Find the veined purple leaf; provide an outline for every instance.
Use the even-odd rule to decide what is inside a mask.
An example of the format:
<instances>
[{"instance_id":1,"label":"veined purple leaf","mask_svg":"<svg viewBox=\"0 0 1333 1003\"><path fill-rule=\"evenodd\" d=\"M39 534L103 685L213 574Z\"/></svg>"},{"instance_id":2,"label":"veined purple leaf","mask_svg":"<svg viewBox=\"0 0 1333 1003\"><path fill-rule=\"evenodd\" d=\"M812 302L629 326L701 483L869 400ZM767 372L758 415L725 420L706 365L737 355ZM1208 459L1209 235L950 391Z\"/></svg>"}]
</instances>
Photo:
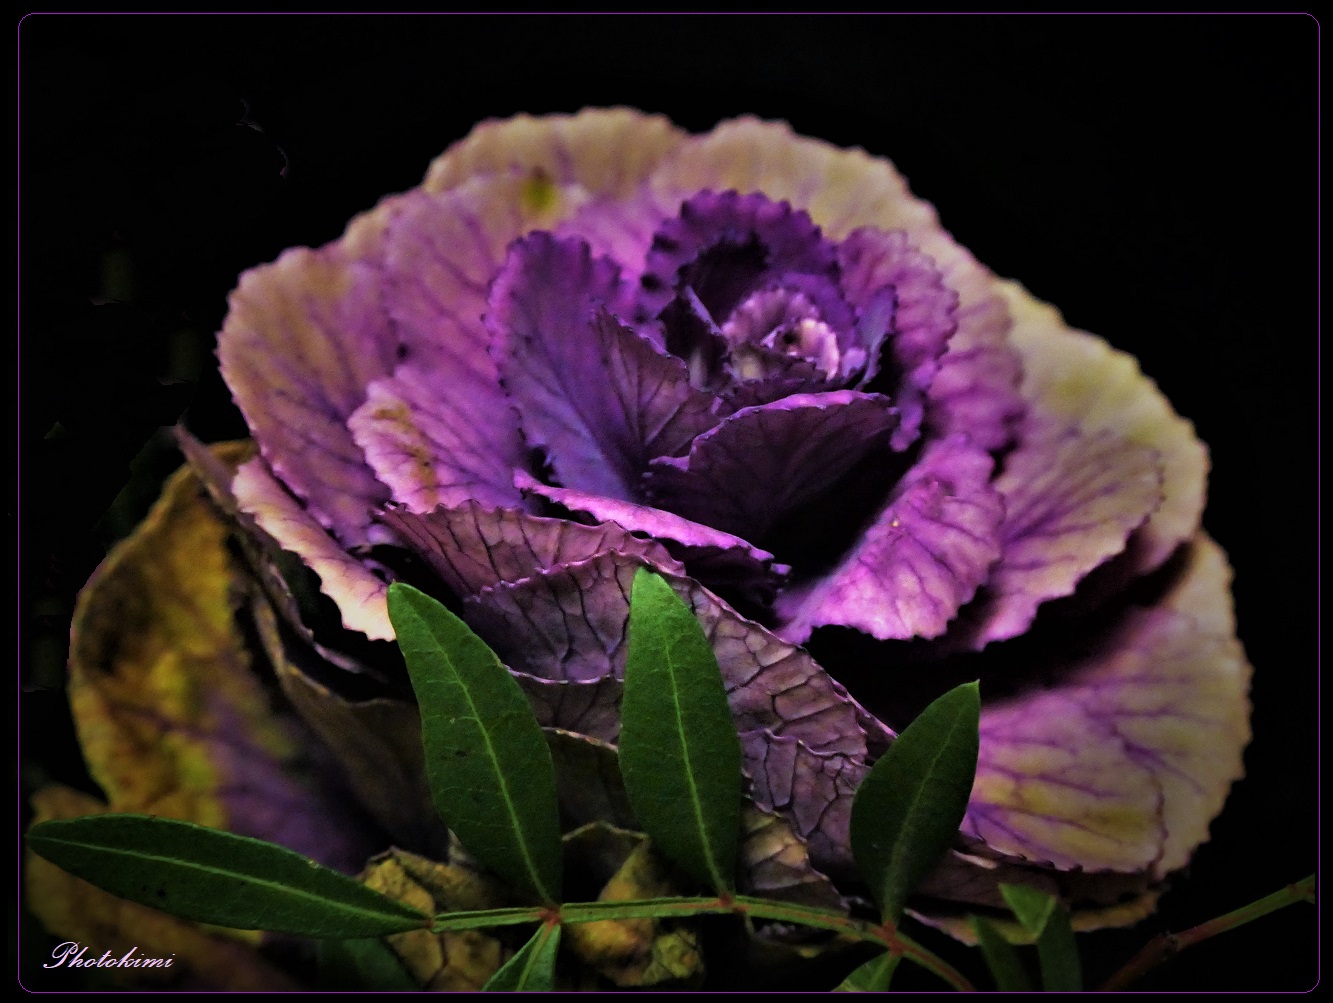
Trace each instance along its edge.
<instances>
[{"instance_id":1,"label":"veined purple leaf","mask_svg":"<svg viewBox=\"0 0 1333 1003\"><path fill-rule=\"evenodd\" d=\"M894 434L893 447L901 451L917 437L923 417L925 393L932 384L949 341L957 329L957 294L944 285L933 261L916 249L903 231L889 233L873 228L862 228L852 232L838 247L844 291L866 329L860 334L865 343L861 346L867 357L865 383L874 379L883 360L890 363L898 380L888 392L898 408L901 422ZM891 313L882 298L887 291L892 293ZM881 351L887 341L888 359L881 360ZM890 312L888 318L878 319L876 312Z\"/></svg>"},{"instance_id":2,"label":"veined purple leaf","mask_svg":"<svg viewBox=\"0 0 1333 1003\"><path fill-rule=\"evenodd\" d=\"M778 813L790 821L795 831L809 846L812 862L836 876L849 876L855 870L849 842L850 818L854 794L868 770L861 760L839 752L817 753L799 739L765 730L741 733L745 772L752 782L751 795L760 806Z\"/></svg>"},{"instance_id":3,"label":"veined purple leaf","mask_svg":"<svg viewBox=\"0 0 1333 1003\"><path fill-rule=\"evenodd\" d=\"M1149 871L1160 876L1184 865L1192 849L1202 841L1232 782L1243 774L1241 751L1249 737L1247 692L1250 671L1231 629L1228 566L1217 547L1204 537L1195 542L1182 577L1159 607L1131 611L1094 653L1074 661L1058 687L1021 694L983 708L977 782L963 829L1005 854L1067 868Z\"/></svg>"},{"instance_id":4,"label":"veined purple leaf","mask_svg":"<svg viewBox=\"0 0 1333 1003\"><path fill-rule=\"evenodd\" d=\"M1030 436L1006 459L1004 472L993 483L1004 499L1005 517L1000 532L1004 547L985 588L975 646L1020 635L1032 624L1041 602L1070 594L1085 575L1125 548L1131 533L1143 524L1162 500L1160 463L1156 451L1129 442L1110 432L1087 437L1073 432L1053 437Z\"/></svg>"},{"instance_id":5,"label":"veined purple leaf","mask_svg":"<svg viewBox=\"0 0 1333 1003\"><path fill-rule=\"evenodd\" d=\"M1105 431L1159 453L1163 475L1163 500L1140 532L1134 571L1145 572L1160 566L1179 545L1191 539L1197 529L1204 504L1209 461L1207 447L1198 440L1190 423L1176 414L1155 385L1144 377L1135 358L1113 349L1100 338L1066 327L1056 309L1033 298L1015 283L996 284L1014 318L1012 342L1021 355L1024 372L1023 390L1039 428L1074 428L1089 436Z\"/></svg>"},{"instance_id":6,"label":"veined purple leaf","mask_svg":"<svg viewBox=\"0 0 1333 1003\"><path fill-rule=\"evenodd\" d=\"M740 410L695 440L687 457L655 460L645 480L647 492L656 505L690 519L748 539L762 539L767 530L787 514L831 488L856 463L874 449L888 450L888 438L896 423L896 412L887 398L846 390L788 397L768 405Z\"/></svg>"},{"instance_id":7,"label":"veined purple leaf","mask_svg":"<svg viewBox=\"0 0 1333 1003\"><path fill-rule=\"evenodd\" d=\"M926 408L927 428L937 439L964 433L981 448L998 450L1013 442L1015 427L1025 413L1023 400L1017 390L1021 368L1015 353L996 338L996 343L977 345L966 349L952 346L939 363L939 369L930 386Z\"/></svg>"},{"instance_id":8,"label":"veined purple leaf","mask_svg":"<svg viewBox=\"0 0 1333 1003\"><path fill-rule=\"evenodd\" d=\"M377 470L388 470L397 499L422 512L437 503L474 498L494 505L516 502L509 472L524 461L523 443L489 351L491 337L483 320L491 278L503 263L511 240L544 223L561 204L578 200L579 194L553 189L545 205L523 197L524 179L510 173L474 181L437 197L419 193L405 204L390 225L383 262L385 304L401 343L394 377L372 393L373 403L362 410L353 431Z\"/></svg>"},{"instance_id":9,"label":"veined purple leaf","mask_svg":"<svg viewBox=\"0 0 1333 1003\"><path fill-rule=\"evenodd\" d=\"M899 485L887 505L840 564L826 576L780 597L776 608L785 620L781 635L795 642L804 641L817 625L853 626L880 639L940 636L965 602L971 599L1001 552L999 532L1004 506L989 478L993 463L989 455L960 437L932 445Z\"/></svg>"},{"instance_id":10,"label":"veined purple leaf","mask_svg":"<svg viewBox=\"0 0 1333 1003\"><path fill-rule=\"evenodd\" d=\"M389 508L381 516L458 596L465 597L502 582L522 580L538 572L584 560L602 552L615 551L640 555L654 565L675 573L683 570L658 541L636 538L620 526L608 522L594 526L535 516L517 509L490 509L476 502L468 501L421 514Z\"/></svg>"},{"instance_id":11,"label":"veined purple leaf","mask_svg":"<svg viewBox=\"0 0 1333 1003\"><path fill-rule=\"evenodd\" d=\"M503 381L529 445L545 449L550 464L563 484L627 500L635 495L639 476L651 458L681 452L697 434L714 424L711 398L690 386L683 362L662 352L611 316L605 309L622 294L618 268L606 258L592 258L586 243L536 233L515 245L492 286L487 320Z\"/></svg>"},{"instance_id":12,"label":"veined purple leaf","mask_svg":"<svg viewBox=\"0 0 1333 1003\"><path fill-rule=\"evenodd\" d=\"M512 483L512 471L521 461L522 448L511 413L498 392L492 408L480 407L478 395L463 392L439 393L440 385L452 385L455 377L445 369L425 369L414 362L398 366L393 375L368 384L366 401L348 419L348 427L380 481L389 487L392 499L413 512L428 512L440 505L456 505L473 500L495 506L520 504Z\"/></svg>"},{"instance_id":13,"label":"veined purple leaf","mask_svg":"<svg viewBox=\"0 0 1333 1003\"><path fill-rule=\"evenodd\" d=\"M344 626L378 640L391 640L394 636L386 608L387 584L355 557L339 546L272 474L261 458L255 458L240 466L231 486L241 511L253 517L258 525L284 549L296 554L319 576L321 590L334 601L341 613Z\"/></svg>"},{"instance_id":14,"label":"veined purple leaf","mask_svg":"<svg viewBox=\"0 0 1333 1003\"><path fill-rule=\"evenodd\" d=\"M273 264L245 273L229 300L229 312L219 337L218 352L222 373L269 465L291 491L306 502L315 521L349 547L366 543L371 510L388 498L388 489L377 480L347 428L347 418L363 403L368 383L391 372L397 342L382 304L378 271L368 264L352 260L336 245L316 251L298 247L285 253Z\"/></svg>"},{"instance_id":15,"label":"veined purple leaf","mask_svg":"<svg viewBox=\"0 0 1333 1003\"><path fill-rule=\"evenodd\" d=\"M468 620L511 668L546 679L590 680L623 676L630 588L636 569L646 566L643 559L611 552L514 583L506 583L484 590L464 604ZM857 721L860 709L805 651L777 638L758 624L746 620L694 581L667 574L663 576L688 603L710 641L721 669L739 730L769 729L776 733L800 738L816 751L865 756L866 734Z\"/></svg>"},{"instance_id":16,"label":"veined purple leaf","mask_svg":"<svg viewBox=\"0 0 1333 1003\"><path fill-rule=\"evenodd\" d=\"M556 488L541 484L529 475L518 473L514 481L523 491L552 501L573 512L589 516L601 522L613 523L632 533L641 533L661 543L690 569L692 576L709 583L719 581L749 589L775 588L788 570L785 565L775 564L773 555L738 537L663 510L567 488ZM635 551L624 547L604 547L629 552Z\"/></svg>"},{"instance_id":17,"label":"veined purple leaf","mask_svg":"<svg viewBox=\"0 0 1333 1003\"><path fill-rule=\"evenodd\" d=\"M735 190L718 193L703 191L683 201L678 215L663 222L655 234L640 284L639 300L648 314L655 315L684 288L692 288L713 319L720 324L748 295L775 283L799 281L814 293L823 318L840 329L850 326L850 313L837 288L837 264L834 246L824 238L806 213L758 194L740 195Z\"/></svg>"},{"instance_id":18,"label":"veined purple leaf","mask_svg":"<svg viewBox=\"0 0 1333 1003\"><path fill-rule=\"evenodd\" d=\"M573 731L593 739L612 743L617 740L620 728L619 708L622 691L621 680L611 676L590 680L550 679L511 669L512 674L527 698L542 728L558 728Z\"/></svg>"}]
</instances>

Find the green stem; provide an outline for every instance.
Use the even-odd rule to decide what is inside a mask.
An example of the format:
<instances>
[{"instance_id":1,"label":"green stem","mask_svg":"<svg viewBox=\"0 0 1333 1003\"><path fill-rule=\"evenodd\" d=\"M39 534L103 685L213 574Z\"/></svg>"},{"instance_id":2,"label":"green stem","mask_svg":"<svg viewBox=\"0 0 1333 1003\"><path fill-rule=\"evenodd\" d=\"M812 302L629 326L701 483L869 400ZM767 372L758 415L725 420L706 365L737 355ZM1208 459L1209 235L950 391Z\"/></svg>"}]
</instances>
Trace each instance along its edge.
<instances>
[{"instance_id":1,"label":"green stem","mask_svg":"<svg viewBox=\"0 0 1333 1003\"><path fill-rule=\"evenodd\" d=\"M639 900L603 900L595 902L569 903L560 906L560 921L567 923L579 923L609 920L687 916L706 914L721 914L735 912L734 907L716 896L706 897L669 897Z\"/></svg>"},{"instance_id":2,"label":"green stem","mask_svg":"<svg viewBox=\"0 0 1333 1003\"><path fill-rule=\"evenodd\" d=\"M1315 902L1315 875L1312 875L1234 911L1212 919L1179 934L1166 933L1157 935L1100 987L1102 991L1120 990L1130 985L1153 968L1191 946L1238 927L1284 907L1302 901Z\"/></svg>"},{"instance_id":3,"label":"green stem","mask_svg":"<svg viewBox=\"0 0 1333 1003\"><path fill-rule=\"evenodd\" d=\"M547 919L554 911L549 907L528 907L502 908L437 914L433 919L431 929L432 933L438 934L443 932L541 922Z\"/></svg>"},{"instance_id":4,"label":"green stem","mask_svg":"<svg viewBox=\"0 0 1333 1003\"><path fill-rule=\"evenodd\" d=\"M900 932L891 922L880 925L846 916L838 912L745 896L725 896L569 903L559 908L561 922L577 923L624 919L723 914L793 923L849 935L861 940L881 944L891 952L913 961L958 990L973 992L974 988L963 975L942 959ZM508 923L529 922L542 919L543 911L535 908L524 910L493 910L490 915L504 914Z\"/></svg>"},{"instance_id":5,"label":"green stem","mask_svg":"<svg viewBox=\"0 0 1333 1003\"><path fill-rule=\"evenodd\" d=\"M733 899L747 915L765 919L792 922L852 935L860 939L884 944L890 952L901 956L928 970L959 991L975 991L975 987L958 971L938 956L900 932L895 924L889 922L879 925L853 919L837 912L793 905L745 896L737 896Z\"/></svg>"}]
</instances>

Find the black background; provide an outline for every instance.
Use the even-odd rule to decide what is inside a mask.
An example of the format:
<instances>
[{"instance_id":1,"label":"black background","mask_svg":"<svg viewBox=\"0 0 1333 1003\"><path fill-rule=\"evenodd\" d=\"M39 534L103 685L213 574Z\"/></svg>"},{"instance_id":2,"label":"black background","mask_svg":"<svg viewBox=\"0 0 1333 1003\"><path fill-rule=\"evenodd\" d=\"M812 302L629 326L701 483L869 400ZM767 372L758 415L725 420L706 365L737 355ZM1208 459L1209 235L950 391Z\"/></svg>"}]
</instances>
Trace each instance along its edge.
<instances>
[{"instance_id":1,"label":"black background","mask_svg":"<svg viewBox=\"0 0 1333 1003\"><path fill-rule=\"evenodd\" d=\"M20 328L18 342L19 587L25 787L50 778L84 785L60 688L72 600L113 539L133 527L178 459L159 430L182 415L205 441L245 434L211 358L213 339L238 272L295 245L333 240L353 214L419 182L430 159L484 118L621 103L664 113L693 132L740 113L788 120L796 131L891 158L959 240L992 268L1060 306L1069 321L1134 354L1213 452L1206 527L1231 554L1240 635L1256 669L1249 774L1154 920L1087 939L1085 966L1094 985L1156 930L1187 928L1312 872L1317 854L1317 24L1307 16L174 16L30 15L19 27ZM1315 910L1303 904L1185 953L1141 986L1171 989L1307 989L1316 983Z\"/></svg>"}]
</instances>

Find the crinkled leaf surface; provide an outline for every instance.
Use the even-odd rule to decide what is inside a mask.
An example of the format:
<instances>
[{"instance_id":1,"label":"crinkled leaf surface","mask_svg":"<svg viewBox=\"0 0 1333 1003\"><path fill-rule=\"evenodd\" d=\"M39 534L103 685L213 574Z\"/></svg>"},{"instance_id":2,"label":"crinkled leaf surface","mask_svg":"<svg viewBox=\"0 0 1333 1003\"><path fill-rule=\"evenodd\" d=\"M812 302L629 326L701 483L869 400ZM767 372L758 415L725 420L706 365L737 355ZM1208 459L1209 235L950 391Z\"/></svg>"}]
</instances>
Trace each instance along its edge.
<instances>
[{"instance_id":1,"label":"crinkled leaf surface","mask_svg":"<svg viewBox=\"0 0 1333 1003\"><path fill-rule=\"evenodd\" d=\"M526 578L535 572L587 559L607 551L638 554L669 571L682 570L657 540L644 540L629 534L640 527L615 522L612 516L597 526L535 516L518 509L491 509L470 501L453 506L442 506L424 515L390 509L381 519L397 531L457 595L469 596L500 583Z\"/></svg>"},{"instance_id":2,"label":"crinkled leaf surface","mask_svg":"<svg viewBox=\"0 0 1333 1003\"><path fill-rule=\"evenodd\" d=\"M1086 436L1068 432L1053 436L1031 436L1007 457L1004 470L993 486L1003 496L1002 552L986 584L987 594L976 645L1021 635L1033 622L1040 604L1050 599L1071 594L1081 579L1104 561L1124 550L1131 534L1145 523L1162 502L1159 454L1109 432Z\"/></svg>"},{"instance_id":3,"label":"crinkled leaf surface","mask_svg":"<svg viewBox=\"0 0 1333 1003\"><path fill-rule=\"evenodd\" d=\"M530 702L539 723L543 728L563 728L602 741L615 742L620 732L620 704L623 687L620 680L610 676L600 679L583 681L542 678L518 671L510 670Z\"/></svg>"},{"instance_id":4,"label":"crinkled leaf surface","mask_svg":"<svg viewBox=\"0 0 1333 1003\"><path fill-rule=\"evenodd\" d=\"M684 562L693 576L714 586L724 583L763 593L771 601L773 591L789 569L774 562L774 555L738 537L654 507L622 501L568 488L555 488L540 483L529 475L516 474L515 482L524 492L550 500L570 510L621 527L627 532L646 534L655 545L661 544L673 556ZM633 545L614 547L621 552L637 553L649 543L632 537ZM645 551L646 558L665 571L677 571L669 564Z\"/></svg>"},{"instance_id":5,"label":"crinkled leaf surface","mask_svg":"<svg viewBox=\"0 0 1333 1003\"><path fill-rule=\"evenodd\" d=\"M585 242L536 233L514 244L491 287L487 320L502 378L529 446L542 447L562 484L629 500L648 459L681 452L695 436L713 424L712 398L691 386L684 362L659 350L607 312L622 287L617 265L606 258L594 258Z\"/></svg>"},{"instance_id":6,"label":"crinkled leaf surface","mask_svg":"<svg viewBox=\"0 0 1333 1003\"><path fill-rule=\"evenodd\" d=\"M371 860L362 878L370 888L429 914L497 908L507 902L507 892L492 876L482 873L452 847L447 864L401 850L391 850ZM481 929L447 930L437 933L426 928L390 935L384 941L419 988L437 991L474 991L480 989L502 964L503 950L500 941Z\"/></svg>"},{"instance_id":7,"label":"crinkled leaf surface","mask_svg":"<svg viewBox=\"0 0 1333 1003\"><path fill-rule=\"evenodd\" d=\"M631 600L620 743L621 766L632 808L659 847L694 877L721 892L733 886L741 797L741 750L714 652L692 612L661 577L643 568L635 574Z\"/></svg>"},{"instance_id":8,"label":"crinkled leaf surface","mask_svg":"<svg viewBox=\"0 0 1333 1003\"><path fill-rule=\"evenodd\" d=\"M743 893L835 910L846 907L832 881L810 863L808 847L789 820L748 800L742 804L740 841L737 850L737 890ZM625 792L615 746L586 736L558 730L546 731L555 764L561 808L567 824L583 825L600 819L624 828L638 825Z\"/></svg>"},{"instance_id":9,"label":"crinkled leaf surface","mask_svg":"<svg viewBox=\"0 0 1333 1003\"><path fill-rule=\"evenodd\" d=\"M861 227L854 231L837 247L844 291L859 313L858 331L867 359L867 381L878 373L883 339L891 336L885 361L894 365L896 381L887 391L899 409L901 423L894 433L894 449L904 449L919 433L924 411L923 398L939 370L939 361L958 325L954 316L958 295L944 284L932 260L914 247L904 231L886 232L874 227Z\"/></svg>"},{"instance_id":10,"label":"crinkled leaf surface","mask_svg":"<svg viewBox=\"0 0 1333 1003\"><path fill-rule=\"evenodd\" d=\"M1002 297L1014 321L1011 342L1022 358L1024 395L1043 424L1076 429L1088 437L1104 431L1157 452L1162 463L1162 500L1139 533L1143 545L1135 567L1144 572L1160 565L1176 547L1196 533L1205 500L1209 460L1207 447L1195 436L1192 425L1176 413L1155 385L1143 375L1134 356L1112 349L1103 339L1067 327L1056 308L1035 299L1015 282L992 283L994 292Z\"/></svg>"},{"instance_id":11,"label":"crinkled leaf surface","mask_svg":"<svg viewBox=\"0 0 1333 1003\"><path fill-rule=\"evenodd\" d=\"M623 674L630 601L635 573L647 563L641 558L611 552L484 591L464 604L469 622L492 643L508 665L523 672L550 679L599 679ZM865 755L867 737L857 704L805 651L781 640L758 624L745 619L693 580L666 574L662 575L690 606L709 640L723 676L734 716L741 730L767 729L803 740L814 750Z\"/></svg>"},{"instance_id":12,"label":"crinkled leaf surface","mask_svg":"<svg viewBox=\"0 0 1333 1003\"><path fill-rule=\"evenodd\" d=\"M646 490L654 504L686 518L761 543L767 531L784 517L826 490L861 459L879 449L887 452L889 435L898 422L896 412L888 398L847 390L790 396L766 405L741 409L692 442L688 457L666 457L653 461L646 479Z\"/></svg>"},{"instance_id":13,"label":"crinkled leaf surface","mask_svg":"<svg viewBox=\"0 0 1333 1003\"><path fill-rule=\"evenodd\" d=\"M390 612L420 706L428 778L437 810L466 846L506 879L546 901L559 901L561 868L558 814L551 757L542 732L517 683L487 646L466 625L431 597L401 582L390 587Z\"/></svg>"},{"instance_id":14,"label":"crinkled leaf surface","mask_svg":"<svg viewBox=\"0 0 1333 1003\"><path fill-rule=\"evenodd\" d=\"M743 735L744 771L755 782L754 797L759 806L778 810L807 842L815 865L842 873L853 868L846 837L851 798L864 772L869 728L875 727L876 744L886 746L890 736L805 652L739 615L691 579L664 576L692 609L712 647L722 673L735 723ZM619 685L614 677L624 671L627 623L634 575L644 564L641 559L611 553L484 591L464 606L470 622L494 644L530 694L536 689L542 698L542 724L583 729L550 713L562 711L592 715L601 726L614 725L599 687ZM614 742L614 730L596 735ZM578 679L598 679L597 684L571 682Z\"/></svg>"},{"instance_id":15,"label":"crinkled leaf surface","mask_svg":"<svg viewBox=\"0 0 1333 1003\"><path fill-rule=\"evenodd\" d=\"M365 543L372 509L390 495L366 463L347 426L347 420L364 399L368 383L392 369L396 339L381 304L381 272L356 258L350 248L332 244L322 249L292 248L271 264L245 273L229 299L229 312L218 340L220 369L262 450L284 483L308 504L319 526L333 531L348 546Z\"/></svg>"},{"instance_id":16,"label":"crinkled leaf surface","mask_svg":"<svg viewBox=\"0 0 1333 1003\"><path fill-rule=\"evenodd\" d=\"M28 844L33 851L74 874L114 894L196 921L241 929L260 929L318 937L366 937L425 926L429 918L283 847L190 823L150 816L126 814L47 822L29 831Z\"/></svg>"},{"instance_id":17,"label":"crinkled leaf surface","mask_svg":"<svg viewBox=\"0 0 1333 1003\"><path fill-rule=\"evenodd\" d=\"M743 732L741 736L746 774L752 781L752 796L760 807L774 810L790 821L796 834L808 844L811 856L818 864L840 877L850 877L855 865L848 850L851 809L855 793L867 772L862 758L834 750L826 751L812 749L803 741L789 734L776 734L766 729Z\"/></svg>"},{"instance_id":18,"label":"crinkled leaf surface","mask_svg":"<svg viewBox=\"0 0 1333 1003\"><path fill-rule=\"evenodd\" d=\"M936 864L956 834L966 809L976 767L980 705L979 684L973 682L955 688L931 703L876 763L858 789L851 815L851 845L858 864L885 917L896 922L910 893Z\"/></svg>"}]
</instances>

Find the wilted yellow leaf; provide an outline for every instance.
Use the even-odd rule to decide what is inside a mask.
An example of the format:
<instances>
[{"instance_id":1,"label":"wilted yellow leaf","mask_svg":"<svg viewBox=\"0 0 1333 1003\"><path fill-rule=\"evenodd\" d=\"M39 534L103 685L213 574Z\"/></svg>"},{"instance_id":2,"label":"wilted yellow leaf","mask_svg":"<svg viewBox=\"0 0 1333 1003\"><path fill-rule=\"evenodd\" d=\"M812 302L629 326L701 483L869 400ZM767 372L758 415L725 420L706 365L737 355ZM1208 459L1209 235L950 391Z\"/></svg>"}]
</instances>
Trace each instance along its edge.
<instances>
[{"instance_id":1,"label":"wilted yellow leaf","mask_svg":"<svg viewBox=\"0 0 1333 1003\"><path fill-rule=\"evenodd\" d=\"M665 983L691 983L703 979L704 969L696 935L691 929L644 918L570 924L564 929L563 942L580 959L620 987L649 986ZM598 901L622 901L678 895L670 880L668 867L642 834L618 830L601 823L594 823L567 836L567 849L573 857L595 868L598 860L612 854L619 856L619 865L599 893Z\"/></svg>"},{"instance_id":2,"label":"wilted yellow leaf","mask_svg":"<svg viewBox=\"0 0 1333 1003\"><path fill-rule=\"evenodd\" d=\"M71 631L69 697L89 772L105 792L111 810L172 817L278 842L340 869L357 869L369 851L341 800L324 792L311 774L304 733L292 716L276 713L264 685L251 668L251 654L234 616L253 583L227 547L229 527L190 468L183 468L169 479L158 502L132 535L114 547L80 594ZM231 462L249 451L249 443L228 443L213 447L219 462Z\"/></svg>"},{"instance_id":3,"label":"wilted yellow leaf","mask_svg":"<svg viewBox=\"0 0 1333 1003\"><path fill-rule=\"evenodd\" d=\"M443 864L395 848L371 861L362 879L370 887L390 897L432 914L448 911L493 908L505 904L499 889L470 869L456 864ZM436 935L425 929L388 936L386 941L409 973L424 989L454 991L480 989L505 959L500 941L480 931L451 931Z\"/></svg>"},{"instance_id":4,"label":"wilted yellow leaf","mask_svg":"<svg viewBox=\"0 0 1333 1003\"><path fill-rule=\"evenodd\" d=\"M105 804L62 788L47 789L34 800L40 819L110 812L136 812L185 820L281 843L345 871L359 867L371 850L344 800L313 776L304 734L294 717L275 712L262 680L251 671L251 656L234 616L252 584L228 548L229 526L205 494L197 477L186 467L171 477L144 523L109 553L80 594L72 626L68 686L72 713L89 772L108 797ZM55 935L89 942L98 954L127 939L151 956L189 952L202 984L229 987L291 986L292 982L246 955L236 941L259 942L259 932L212 930L113 898L35 858L28 863L26 898L33 912ZM213 447L219 462L233 462L251 449L247 442ZM126 969L136 981L154 977L143 970Z\"/></svg>"},{"instance_id":5,"label":"wilted yellow leaf","mask_svg":"<svg viewBox=\"0 0 1333 1003\"><path fill-rule=\"evenodd\" d=\"M259 760L267 764L293 759L296 748L271 711L263 687L249 669L249 656L236 628L237 572L225 544L228 529L204 495L194 474L183 468L168 481L162 496L139 529L112 550L80 595L71 632L69 696L89 771L107 795L112 810L158 814L226 829L232 815L221 792Z\"/></svg>"}]
</instances>

